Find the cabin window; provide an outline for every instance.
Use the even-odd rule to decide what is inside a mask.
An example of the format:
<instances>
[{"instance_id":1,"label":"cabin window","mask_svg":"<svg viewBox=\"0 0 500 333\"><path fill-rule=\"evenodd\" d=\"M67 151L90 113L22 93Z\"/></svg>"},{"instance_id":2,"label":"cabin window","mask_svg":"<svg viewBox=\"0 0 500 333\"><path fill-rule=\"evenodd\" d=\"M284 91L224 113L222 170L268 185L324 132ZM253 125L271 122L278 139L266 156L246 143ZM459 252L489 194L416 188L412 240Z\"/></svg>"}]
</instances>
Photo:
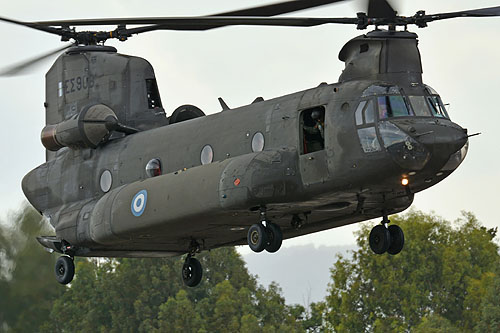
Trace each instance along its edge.
<instances>
[{"instance_id":1,"label":"cabin window","mask_svg":"<svg viewBox=\"0 0 500 333\"><path fill-rule=\"evenodd\" d=\"M325 110L324 106L319 106L317 107L311 108L303 111L301 115L301 131L303 144L302 147L302 154L306 154L311 153L317 151L323 150L325 145L324 137L325 133Z\"/></svg>"},{"instance_id":2,"label":"cabin window","mask_svg":"<svg viewBox=\"0 0 500 333\"><path fill-rule=\"evenodd\" d=\"M163 173L162 172L161 162L159 158L153 158L155 159L151 159L147 164L145 169L148 177L154 177L159 176Z\"/></svg>"},{"instance_id":3,"label":"cabin window","mask_svg":"<svg viewBox=\"0 0 500 333\"><path fill-rule=\"evenodd\" d=\"M103 192L106 193L111 189L112 183L112 175L110 171L106 169L101 173L100 180L100 187Z\"/></svg>"},{"instance_id":4,"label":"cabin window","mask_svg":"<svg viewBox=\"0 0 500 333\"><path fill-rule=\"evenodd\" d=\"M158 88L157 83L155 79L146 79L146 87L147 91L148 107L150 109L158 108L162 107L161 101Z\"/></svg>"},{"instance_id":5,"label":"cabin window","mask_svg":"<svg viewBox=\"0 0 500 333\"><path fill-rule=\"evenodd\" d=\"M204 166L206 164L212 163L214 154L213 151L212 147L209 145L205 145L202 149L200 157L201 162Z\"/></svg>"},{"instance_id":6,"label":"cabin window","mask_svg":"<svg viewBox=\"0 0 500 333\"><path fill-rule=\"evenodd\" d=\"M253 137L252 140L252 151L255 152L259 152L263 150L264 148L265 142L264 135L260 132L256 132Z\"/></svg>"}]
</instances>

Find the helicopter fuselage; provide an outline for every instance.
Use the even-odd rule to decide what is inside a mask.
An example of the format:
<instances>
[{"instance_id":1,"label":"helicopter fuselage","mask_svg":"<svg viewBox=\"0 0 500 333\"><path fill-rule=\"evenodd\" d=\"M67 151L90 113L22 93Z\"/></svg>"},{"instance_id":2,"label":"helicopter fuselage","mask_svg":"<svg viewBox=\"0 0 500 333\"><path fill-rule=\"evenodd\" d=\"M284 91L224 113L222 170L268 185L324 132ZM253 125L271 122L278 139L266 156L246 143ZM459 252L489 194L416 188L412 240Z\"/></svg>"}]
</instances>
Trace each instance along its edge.
<instances>
[{"instance_id":1,"label":"helicopter fuselage","mask_svg":"<svg viewBox=\"0 0 500 333\"><path fill-rule=\"evenodd\" d=\"M230 110L113 139L95 149L60 149L54 158L28 174L23 181L23 188L31 203L51 220L56 229L57 236L75 247L75 255L96 256L140 256L173 255L188 252L191 240L195 240L205 249L246 243L247 228L259 219L259 207L266 205L269 219L281 227L285 239L403 211L411 205L414 194L439 182L451 173L466 155L460 150L467 140L464 130L444 117L412 115L381 119L378 100L398 95L393 92L382 94L372 87L381 87L381 82L362 80L330 85L323 84L316 88ZM323 145L309 153L306 130L309 112L319 108L323 113ZM150 178L145 167L153 159L161 161L161 174ZM360 105L373 103L374 118L363 116L359 120ZM252 140L260 132L264 140L256 150ZM203 161L203 150L208 145L211 150L211 160ZM375 136L366 141L363 133L372 128ZM422 87L416 88L423 98L431 98Z\"/></svg>"},{"instance_id":2,"label":"helicopter fuselage","mask_svg":"<svg viewBox=\"0 0 500 333\"><path fill-rule=\"evenodd\" d=\"M467 154L467 131L451 121L438 93L422 83L422 69L415 33L377 30L347 42L338 57L347 64L337 84L322 83L318 87L265 101L259 97L250 105L230 109L222 102L223 111L207 116L196 107L181 107L166 119L151 65L145 59L117 54L114 48L100 46L78 47L69 50L57 60L47 75L47 125L42 132L42 141L47 149L47 161L23 178L23 190L31 204L49 219L56 231L56 237L40 239L44 246L70 255L89 256L163 256L180 254L200 250L247 243L248 228L260 220L279 226L285 239L382 216L387 224L387 215L403 211L411 205L415 194L441 181L457 168Z\"/></svg>"}]
</instances>

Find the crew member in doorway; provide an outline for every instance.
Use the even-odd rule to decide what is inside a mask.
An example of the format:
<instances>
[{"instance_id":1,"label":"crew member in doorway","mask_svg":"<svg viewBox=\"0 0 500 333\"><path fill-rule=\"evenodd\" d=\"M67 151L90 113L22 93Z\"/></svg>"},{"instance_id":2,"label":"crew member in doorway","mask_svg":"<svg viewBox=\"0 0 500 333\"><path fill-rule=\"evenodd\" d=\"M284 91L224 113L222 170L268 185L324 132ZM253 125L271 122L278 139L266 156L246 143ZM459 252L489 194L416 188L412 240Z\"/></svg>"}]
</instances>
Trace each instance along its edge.
<instances>
[{"instance_id":1,"label":"crew member in doorway","mask_svg":"<svg viewBox=\"0 0 500 333\"><path fill-rule=\"evenodd\" d=\"M304 141L304 152L305 154L325 149L324 148L324 107L319 107L308 111L304 113L304 123L303 127Z\"/></svg>"}]
</instances>

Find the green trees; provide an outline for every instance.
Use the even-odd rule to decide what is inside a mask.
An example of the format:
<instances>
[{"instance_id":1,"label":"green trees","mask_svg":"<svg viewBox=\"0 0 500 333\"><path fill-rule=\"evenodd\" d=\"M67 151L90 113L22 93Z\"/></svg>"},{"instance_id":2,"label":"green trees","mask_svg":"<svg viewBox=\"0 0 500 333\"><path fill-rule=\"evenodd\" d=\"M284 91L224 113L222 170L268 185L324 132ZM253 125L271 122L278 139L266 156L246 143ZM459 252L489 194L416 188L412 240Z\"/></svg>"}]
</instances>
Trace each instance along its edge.
<instances>
[{"instance_id":1,"label":"green trees","mask_svg":"<svg viewBox=\"0 0 500 333\"><path fill-rule=\"evenodd\" d=\"M239 254L232 248L222 248L198 256L205 269L205 278L198 288L187 288L183 286L179 274L183 262L181 258L161 259L79 260L76 266L77 274L70 287L63 287L64 293L54 303L50 317L51 326L45 327L46 331L67 332L79 331L134 332L226 332L248 331L279 332L302 331L301 327L285 302L278 287L272 284L267 289L257 285L255 278L249 274Z\"/></svg>"},{"instance_id":2,"label":"green trees","mask_svg":"<svg viewBox=\"0 0 500 333\"><path fill-rule=\"evenodd\" d=\"M406 239L405 249L396 256L372 254L367 239L371 226L363 225L357 236L358 250L349 257L338 257L331 270L331 281L325 301L307 306L287 305L277 283L264 287L258 284L255 277L249 274L241 257L233 248L222 248L197 255L204 268L204 278L197 288L185 288L180 277L183 258L139 259L76 259L76 277L69 286L61 286L54 279L53 265L57 256L44 253L34 236L51 232L38 213L27 206L22 211L12 217L12 228L0 223L0 332L75 332L79 331L102 332L394 332L500 332L500 258L498 246L493 240L497 230L483 228L472 214L466 214L454 225L435 216L412 211L405 215L392 217L392 222L404 228Z\"/></svg>"},{"instance_id":3,"label":"green trees","mask_svg":"<svg viewBox=\"0 0 500 333\"><path fill-rule=\"evenodd\" d=\"M482 298L481 303L479 310L479 321L475 328L475 332L479 333L486 332L500 332L500 262L498 260L495 274L492 278L491 284L490 284L485 288L485 292Z\"/></svg>"},{"instance_id":4,"label":"green trees","mask_svg":"<svg viewBox=\"0 0 500 333\"><path fill-rule=\"evenodd\" d=\"M397 332L413 330L417 332L435 332L460 331L469 332L484 325L492 325L500 319L497 312L496 319L491 317L494 311L487 308L498 309L498 297L489 297L494 281L498 280L498 270L499 258L498 247L493 241L497 230L488 230L480 226L473 214L465 213L454 229L450 223L433 216L410 210L408 214L392 218L392 222L401 226L405 233L406 242L404 250L397 256L384 255L378 256L372 254L367 241L370 226L364 225L357 235L358 250L353 253L352 259L339 257L331 271L332 279L325 302L326 308L324 312L325 319L330 327L338 332L361 332L365 331L386 332Z\"/></svg>"},{"instance_id":5,"label":"green trees","mask_svg":"<svg viewBox=\"0 0 500 333\"><path fill-rule=\"evenodd\" d=\"M11 222L9 228L4 224L0 223L0 332L8 329L13 332L33 332L38 330L39 325L45 321L51 311L53 299L57 298L63 292L54 279L54 266L56 257L48 255L39 245L35 237L50 231L49 227L37 211L25 205L18 213L11 215Z\"/></svg>"}]
</instances>

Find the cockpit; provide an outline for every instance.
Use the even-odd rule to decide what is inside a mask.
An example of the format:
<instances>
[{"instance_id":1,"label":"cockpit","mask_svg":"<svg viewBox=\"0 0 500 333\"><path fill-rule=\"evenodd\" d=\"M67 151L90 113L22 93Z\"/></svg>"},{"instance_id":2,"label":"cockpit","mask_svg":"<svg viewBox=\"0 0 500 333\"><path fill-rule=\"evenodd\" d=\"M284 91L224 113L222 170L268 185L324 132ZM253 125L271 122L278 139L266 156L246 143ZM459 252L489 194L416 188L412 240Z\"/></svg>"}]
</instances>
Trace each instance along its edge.
<instances>
[{"instance_id":1,"label":"cockpit","mask_svg":"<svg viewBox=\"0 0 500 333\"><path fill-rule=\"evenodd\" d=\"M408 94L400 87L392 85L375 84L364 90L362 97L355 111L355 122L361 148L363 152L369 154L387 151L398 165L407 170L421 170L427 163L431 157L431 151L434 151L434 159L443 165L456 154L460 163L465 156L467 148L465 145L465 153L460 153L467 140L466 131L459 126L449 121L449 116L441 99L435 90L428 86L419 86L408 89ZM431 121L437 118L447 121ZM454 167L458 166L455 162Z\"/></svg>"},{"instance_id":2,"label":"cockpit","mask_svg":"<svg viewBox=\"0 0 500 333\"><path fill-rule=\"evenodd\" d=\"M402 89L396 86L372 85L363 92L362 98L374 101L377 107L379 120L400 117L436 117L449 119L448 114L440 97L435 90L428 86L424 87L422 95L406 95ZM360 119L362 110L358 109L356 112L356 119Z\"/></svg>"}]
</instances>

